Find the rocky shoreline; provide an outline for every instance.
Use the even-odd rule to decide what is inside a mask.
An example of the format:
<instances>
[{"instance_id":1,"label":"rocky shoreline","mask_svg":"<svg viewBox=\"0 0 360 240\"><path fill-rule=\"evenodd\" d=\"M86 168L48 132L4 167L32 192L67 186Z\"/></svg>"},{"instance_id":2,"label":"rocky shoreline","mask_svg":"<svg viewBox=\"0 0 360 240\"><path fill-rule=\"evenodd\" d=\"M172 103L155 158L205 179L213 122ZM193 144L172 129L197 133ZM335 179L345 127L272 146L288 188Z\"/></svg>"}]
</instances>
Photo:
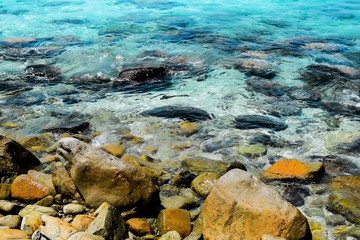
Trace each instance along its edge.
<instances>
[{"instance_id":1,"label":"rocky shoreline","mask_svg":"<svg viewBox=\"0 0 360 240\"><path fill-rule=\"evenodd\" d=\"M314 160L310 163L295 159L279 159L264 170L254 168L238 160L219 160L196 156L185 156L177 160L160 161L152 156L159 148L144 144L144 140L126 131L119 133L119 144L110 143L98 146L93 141L98 133L80 133L87 128L83 123L64 128L49 129L38 135L14 140L0 135L1 182L0 187L0 239L68 240L85 239L158 239L163 240L184 239L188 240L205 239L327 239L331 236L337 239L359 238L359 192L360 176L336 173L342 166L332 162ZM143 113L165 118L163 110L171 112L167 117L183 118L179 126L179 134L189 137L197 133L202 125L195 121L211 119L207 113L194 108L165 108ZM281 130L288 126L275 119L255 116L240 116L234 121L238 128L266 128ZM239 148L239 154L254 160L267 153L265 147L271 140L259 137L255 144ZM129 153L134 146L143 149L143 156ZM345 146L328 140L329 147L340 149ZM321 213L326 208L327 216ZM179 150L187 147L178 145Z\"/></svg>"}]
</instances>

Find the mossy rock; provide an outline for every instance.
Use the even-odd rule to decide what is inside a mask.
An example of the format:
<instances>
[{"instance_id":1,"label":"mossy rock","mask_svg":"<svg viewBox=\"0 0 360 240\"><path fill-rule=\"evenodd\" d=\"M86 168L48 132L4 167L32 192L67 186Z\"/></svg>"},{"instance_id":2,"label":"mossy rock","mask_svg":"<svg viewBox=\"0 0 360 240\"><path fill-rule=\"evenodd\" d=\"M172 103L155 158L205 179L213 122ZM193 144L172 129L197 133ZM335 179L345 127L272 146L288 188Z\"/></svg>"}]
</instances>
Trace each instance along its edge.
<instances>
[{"instance_id":1,"label":"mossy rock","mask_svg":"<svg viewBox=\"0 0 360 240\"><path fill-rule=\"evenodd\" d=\"M267 153L267 147L262 144L252 144L250 145L238 147L240 148L238 150L240 154L246 157L250 157L250 158L263 156L264 155Z\"/></svg>"},{"instance_id":2,"label":"mossy rock","mask_svg":"<svg viewBox=\"0 0 360 240\"><path fill-rule=\"evenodd\" d=\"M2 200L9 199L10 197L11 184L0 183L0 200Z\"/></svg>"},{"instance_id":3,"label":"mossy rock","mask_svg":"<svg viewBox=\"0 0 360 240\"><path fill-rule=\"evenodd\" d=\"M200 175L193 180L191 185L194 190L198 193L203 196L207 196L211 191L213 187L216 182L220 177L220 175L216 173L210 172L206 173L204 173Z\"/></svg>"}]
</instances>

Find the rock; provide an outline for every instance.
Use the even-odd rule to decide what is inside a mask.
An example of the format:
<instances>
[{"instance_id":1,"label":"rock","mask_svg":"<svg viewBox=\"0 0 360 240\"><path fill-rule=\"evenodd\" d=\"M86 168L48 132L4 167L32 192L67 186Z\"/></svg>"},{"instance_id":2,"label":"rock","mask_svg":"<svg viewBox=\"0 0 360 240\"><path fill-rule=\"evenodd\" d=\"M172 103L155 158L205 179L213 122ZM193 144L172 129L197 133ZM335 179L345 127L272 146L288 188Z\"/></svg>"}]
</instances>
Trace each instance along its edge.
<instances>
[{"instance_id":1,"label":"rock","mask_svg":"<svg viewBox=\"0 0 360 240\"><path fill-rule=\"evenodd\" d=\"M80 202L84 202L78 191L76 187L74 182L65 168L63 163L59 162L56 162L52 164L53 171L52 172L52 180L54 184L56 191L57 192L62 194L66 196L73 197Z\"/></svg>"},{"instance_id":2,"label":"rock","mask_svg":"<svg viewBox=\"0 0 360 240\"><path fill-rule=\"evenodd\" d=\"M308 180L312 180L324 174L325 170L323 163L307 163L294 159L287 159L285 158L280 160L271 166L263 172L263 176L268 179L293 179Z\"/></svg>"},{"instance_id":3,"label":"rock","mask_svg":"<svg viewBox=\"0 0 360 240\"><path fill-rule=\"evenodd\" d=\"M332 179L329 184L330 195L329 200L328 206L329 210L342 215L349 221L356 224L360 224L360 176L339 176Z\"/></svg>"},{"instance_id":4,"label":"rock","mask_svg":"<svg viewBox=\"0 0 360 240\"><path fill-rule=\"evenodd\" d=\"M160 117L167 118L178 118L190 121L191 122L210 120L211 116L205 111L201 109L193 107L181 106L174 106L168 105L170 106L164 106L145 111L142 112L141 115L146 116Z\"/></svg>"},{"instance_id":5,"label":"rock","mask_svg":"<svg viewBox=\"0 0 360 240\"><path fill-rule=\"evenodd\" d=\"M300 211L286 201L272 188L266 185L250 174L244 171L237 169L233 169L220 178L214 186L213 190L206 199L203 205L201 214L202 220L202 232L205 239L239 239L261 239L263 234L267 234L288 239L311 239L307 221Z\"/></svg>"},{"instance_id":6,"label":"rock","mask_svg":"<svg viewBox=\"0 0 360 240\"><path fill-rule=\"evenodd\" d=\"M0 176L13 176L25 173L30 169L35 167L39 165L40 161L30 152L18 143L4 136L0 135L0 160L2 164L0 166Z\"/></svg>"},{"instance_id":7,"label":"rock","mask_svg":"<svg viewBox=\"0 0 360 240\"><path fill-rule=\"evenodd\" d=\"M129 230L133 233L138 236L142 236L144 235L151 234L151 227L148 221L144 219L140 218L132 218L126 221L126 225L127 225Z\"/></svg>"},{"instance_id":8,"label":"rock","mask_svg":"<svg viewBox=\"0 0 360 240\"><path fill-rule=\"evenodd\" d=\"M38 216L40 219L42 215L56 216L57 214L57 213L53 208L40 206L36 205L27 205L26 207L21 210L20 209L19 215L22 217L29 214L31 215Z\"/></svg>"},{"instance_id":9,"label":"rock","mask_svg":"<svg viewBox=\"0 0 360 240\"><path fill-rule=\"evenodd\" d=\"M66 132L75 133L81 132L86 130L90 127L90 123L88 122L75 122L71 123L71 122L65 125L61 126L54 127L52 128L47 128L40 131L43 132L47 132L62 133Z\"/></svg>"},{"instance_id":10,"label":"rock","mask_svg":"<svg viewBox=\"0 0 360 240\"><path fill-rule=\"evenodd\" d=\"M286 91L288 88L280 84L279 82L264 78L258 77L253 76L246 80L246 83L248 87L248 89L264 94L268 96L277 96L277 97L285 95Z\"/></svg>"},{"instance_id":11,"label":"rock","mask_svg":"<svg viewBox=\"0 0 360 240\"><path fill-rule=\"evenodd\" d=\"M0 232L1 240L21 240L30 239L27 234L23 231L16 229L0 229Z\"/></svg>"},{"instance_id":12,"label":"rock","mask_svg":"<svg viewBox=\"0 0 360 240\"><path fill-rule=\"evenodd\" d=\"M359 153L360 151L360 132L344 132L336 131L328 134L325 143L326 148L332 151L338 152L341 153Z\"/></svg>"},{"instance_id":13,"label":"rock","mask_svg":"<svg viewBox=\"0 0 360 240\"><path fill-rule=\"evenodd\" d=\"M168 73L169 69L166 67L159 66L161 67L146 67L127 69L123 70L120 72L118 77L127 81L142 83L147 82L151 80L157 79L165 77Z\"/></svg>"},{"instance_id":14,"label":"rock","mask_svg":"<svg viewBox=\"0 0 360 240\"><path fill-rule=\"evenodd\" d=\"M324 226L317 222L312 221L308 223L310 224L309 225L312 233L313 239L314 240L324 240L328 239L327 234L326 236L326 231L325 226Z\"/></svg>"},{"instance_id":15,"label":"rock","mask_svg":"<svg viewBox=\"0 0 360 240\"><path fill-rule=\"evenodd\" d=\"M279 237L275 237L268 234L264 234L261 239L262 240L287 240L285 238Z\"/></svg>"},{"instance_id":16,"label":"rock","mask_svg":"<svg viewBox=\"0 0 360 240\"><path fill-rule=\"evenodd\" d=\"M122 157L124 155L125 151L126 150L122 147L117 145L108 144L110 145L105 145L100 148L102 149L108 153L109 153L116 157Z\"/></svg>"},{"instance_id":17,"label":"rock","mask_svg":"<svg viewBox=\"0 0 360 240\"><path fill-rule=\"evenodd\" d=\"M182 240L182 237L181 236L177 231L173 230L174 231L170 231L161 236L159 240Z\"/></svg>"},{"instance_id":18,"label":"rock","mask_svg":"<svg viewBox=\"0 0 360 240\"><path fill-rule=\"evenodd\" d=\"M273 67L271 62L266 60L260 59L244 59L235 64L235 68L241 71L245 72L246 75L251 76L257 76L270 79L276 76L276 71L273 70Z\"/></svg>"},{"instance_id":19,"label":"rock","mask_svg":"<svg viewBox=\"0 0 360 240\"><path fill-rule=\"evenodd\" d=\"M11 188L11 194L12 198L23 200L39 200L49 195L53 195L56 193L51 181L51 186L48 182L42 181L45 180L40 177L36 177L35 175L27 175L23 174L18 176L17 176L13 182ZM47 175L49 176L47 177L51 179L51 175ZM45 175L46 174L41 174L41 176Z\"/></svg>"},{"instance_id":20,"label":"rock","mask_svg":"<svg viewBox=\"0 0 360 240\"><path fill-rule=\"evenodd\" d=\"M157 221L158 229L161 235L163 235L168 232L176 230L181 236L183 238L189 235L191 231L191 221L190 214L188 211L181 209L166 209L161 211L157 219Z\"/></svg>"},{"instance_id":21,"label":"rock","mask_svg":"<svg viewBox=\"0 0 360 240\"><path fill-rule=\"evenodd\" d=\"M85 206L78 204L68 204L64 206L63 209L64 214L71 215L73 215L84 212L85 210Z\"/></svg>"},{"instance_id":22,"label":"rock","mask_svg":"<svg viewBox=\"0 0 360 240\"><path fill-rule=\"evenodd\" d=\"M35 204L41 206L49 207L53 204L54 198L53 196L47 196L42 199L36 202Z\"/></svg>"},{"instance_id":23,"label":"rock","mask_svg":"<svg viewBox=\"0 0 360 240\"><path fill-rule=\"evenodd\" d=\"M21 222L21 217L18 215L5 215L7 216L0 217L0 226L6 226L10 228L14 229L19 227Z\"/></svg>"},{"instance_id":24,"label":"rock","mask_svg":"<svg viewBox=\"0 0 360 240\"><path fill-rule=\"evenodd\" d=\"M266 148L263 144L257 143L258 144L253 144L245 146L240 146L238 149L239 153L244 156L252 158L256 157L260 157L266 154L267 153L267 149Z\"/></svg>"},{"instance_id":25,"label":"rock","mask_svg":"<svg viewBox=\"0 0 360 240\"><path fill-rule=\"evenodd\" d=\"M68 240L106 240L103 237L94 235L90 233L84 232L77 232L67 239Z\"/></svg>"},{"instance_id":26,"label":"rock","mask_svg":"<svg viewBox=\"0 0 360 240\"><path fill-rule=\"evenodd\" d=\"M207 196L211 191L213 187L216 182L220 177L220 175L216 173L210 172L206 172L208 173L203 173L201 174L192 181L191 186L196 192L203 196Z\"/></svg>"},{"instance_id":27,"label":"rock","mask_svg":"<svg viewBox=\"0 0 360 240\"><path fill-rule=\"evenodd\" d=\"M86 232L99 236L103 237L104 239L115 240L121 240L125 239L126 233L125 222L121 217L119 212L112 206L107 203L104 203L96 210L95 215L96 218L91 222Z\"/></svg>"},{"instance_id":28,"label":"rock","mask_svg":"<svg viewBox=\"0 0 360 240\"><path fill-rule=\"evenodd\" d=\"M199 175L206 172L214 172L220 174L218 175L222 175L224 174L228 171L235 168L246 170L245 166L242 163L238 162L230 162L214 160L206 158L200 157L193 157L191 158L187 158L182 161L181 164L182 167L197 175Z\"/></svg>"},{"instance_id":29,"label":"rock","mask_svg":"<svg viewBox=\"0 0 360 240\"><path fill-rule=\"evenodd\" d=\"M72 226L68 223L58 218L50 216L45 215L41 217L41 218L45 225L46 226L40 226L40 232L45 236L50 239L60 239L58 240L64 239L68 239L69 237L77 232L77 229Z\"/></svg>"},{"instance_id":30,"label":"rock","mask_svg":"<svg viewBox=\"0 0 360 240\"><path fill-rule=\"evenodd\" d=\"M304 198L310 196L310 192L308 188L307 187L290 185L288 186L287 186L282 196L288 201L292 204L297 207L304 205L305 201Z\"/></svg>"},{"instance_id":31,"label":"rock","mask_svg":"<svg viewBox=\"0 0 360 240\"><path fill-rule=\"evenodd\" d=\"M0 183L0 200L10 199L8 198L10 198L11 190L11 184Z\"/></svg>"},{"instance_id":32,"label":"rock","mask_svg":"<svg viewBox=\"0 0 360 240\"><path fill-rule=\"evenodd\" d=\"M183 196L176 195L174 196L164 198L161 200L161 204L167 209L176 209L178 208L187 209L193 206L196 202L193 198L190 198Z\"/></svg>"},{"instance_id":33,"label":"rock","mask_svg":"<svg viewBox=\"0 0 360 240\"><path fill-rule=\"evenodd\" d=\"M20 229L25 232L29 235L31 235L42 225L42 221L40 217L32 215L25 215L22 219Z\"/></svg>"},{"instance_id":34,"label":"rock","mask_svg":"<svg viewBox=\"0 0 360 240\"><path fill-rule=\"evenodd\" d=\"M7 213L13 211L16 206L17 206L16 203L11 202L4 200L0 200L0 212L4 212Z\"/></svg>"},{"instance_id":35,"label":"rock","mask_svg":"<svg viewBox=\"0 0 360 240\"><path fill-rule=\"evenodd\" d=\"M184 122L180 124L180 126L181 132L187 136L193 135L194 134L198 132L201 127L201 125L195 122Z\"/></svg>"},{"instance_id":36,"label":"rock","mask_svg":"<svg viewBox=\"0 0 360 240\"><path fill-rule=\"evenodd\" d=\"M59 143L58 151L62 152L69 165L69 172L78 190L84 198L87 206L98 207L101 203L106 202L119 208L139 206L144 206L152 201L157 191L157 186L151 180L140 166L131 164L113 156L103 151L100 151L85 143L73 138L63 138Z\"/></svg>"},{"instance_id":37,"label":"rock","mask_svg":"<svg viewBox=\"0 0 360 240\"><path fill-rule=\"evenodd\" d=\"M45 79L48 81L58 77L61 75L61 70L52 66L43 64L39 64L37 65L30 65L25 68L25 75L28 81L31 80L29 81L39 80L36 78Z\"/></svg>"},{"instance_id":38,"label":"rock","mask_svg":"<svg viewBox=\"0 0 360 240\"><path fill-rule=\"evenodd\" d=\"M93 220L95 219L95 217L87 215L76 215L72 222L71 221L71 225L75 227L77 230L81 231L85 231Z\"/></svg>"},{"instance_id":39,"label":"rock","mask_svg":"<svg viewBox=\"0 0 360 240\"><path fill-rule=\"evenodd\" d=\"M276 118L263 115L241 115L235 118L235 127L239 129L248 129L265 128L277 131L285 130L288 126L287 127L286 123L281 120Z\"/></svg>"}]
</instances>

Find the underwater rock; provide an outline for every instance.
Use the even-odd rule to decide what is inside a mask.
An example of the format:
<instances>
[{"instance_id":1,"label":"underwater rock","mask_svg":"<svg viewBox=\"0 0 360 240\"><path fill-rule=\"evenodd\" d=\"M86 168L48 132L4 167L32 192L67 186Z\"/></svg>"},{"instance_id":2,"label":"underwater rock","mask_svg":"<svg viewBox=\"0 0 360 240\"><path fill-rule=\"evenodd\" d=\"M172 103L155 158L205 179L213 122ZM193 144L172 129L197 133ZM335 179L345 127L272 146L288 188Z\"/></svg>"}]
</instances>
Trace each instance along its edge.
<instances>
[{"instance_id":1,"label":"underwater rock","mask_svg":"<svg viewBox=\"0 0 360 240\"><path fill-rule=\"evenodd\" d=\"M286 186L284 193L282 194L283 198L284 198L292 204L297 207L304 205L305 201L304 198L307 198L305 197L310 196L310 192L308 188L304 186L296 185L288 185L290 186Z\"/></svg>"},{"instance_id":2,"label":"underwater rock","mask_svg":"<svg viewBox=\"0 0 360 240\"><path fill-rule=\"evenodd\" d=\"M34 47L14 48L10 48L10 47L4 49L3 57L5 60L14 61L23 61L27 60L31 58L39 59L46 58L50 58L58 55L65 51L62 47Z\"/></svg>"},{"instance_id":3,"label":"underwater rock","mask_svg":"<svg viewBox=\"0 0 360 240\"><path fill-rule=\"evenodd\" d=\"M64 138L59 141L58 151L68 162L69 173L81 195L85 199L86 205L93 207L97 207L105 201L116 207L120 208L135 207L133 206L141 207L150 203L154 198L157 191L157 187L146 173L144 169L137 164L132 164L103 151L95 148L88 144L74 138Z\"/></svg>"},{"instance_id":4,"label":"underwater rock","mask_svg":"<svg viewBox=\"0 0 360 240\"><path fill-rule=\"evenodd\" d=\"M265 145L271 145L274 141L271 137L270 135L265 134L261 134L259 135L253 136L249 141L250 144L254 144L259 143Z\"/></svg>"},{"instance_id":5,"label":"underwater rock","mask_svg":"<svg viewBox=\"0 0 360 240\"><path fill-rule=\"evenodd\" d=\"M158 79L163 77L167 75L169 70L167 67L159 66L161 67L146 67L134 68L122 70L119 74L118 78L133 82L141 83L149 81L154 79Z\"/></svg>"},{"instance_id":6,"label":"underwater rock","mask_svg":"<svg viewBox=\"0 0 360 240\"><path fill-rule=\"evenodd\" d=\"M49 65L40 64L38 65L31 65L26 67L25 72L26 81L35 83L40 81L41 82L45 82L50 84L53 83L58 83L61 78L61 70L57 68L53 67Z\"/></svg>"},{"instance_id":7,"label":"underwater rock","mask_svg":"<svg viewBox=\"0 0 360 240\"><path fill-rule=\"evenodd\" d=\"M254 91L270 96L283 96L288 88L288 87L281 85L279 82L261 77L253 76L246 80L247 88L250 90Z\"/></svg>"},{"instance_id":8,"label":"underwater rock","mask_svg":"<svg viewBox=\"0 0 360 240\"><path fill-rule=\"evenodd\" d=\"M214 186L213 190L206 199L202 207L201 215L203 224L202 231L204 238L209 240L216 239L237 239L240 235L242 239L261 239L264 234L269 234L273 236L289 239L311 239L311 235L306 218L301 213L299 210L282 198L276 190L266 185L258 179L247 172L237 169L233 169L220 178Z\"/></svg>"},{"instance_id":9,"label":"underwater rock","mask_svg":"<svg viewBox=\"0 0 360 240\"><path fill-rule=\"evenodd\" d=\"M341 153L359 153L360 151L360 133L358 132L346 132L337 131L329 133L325 141L326 148L332 151L338 152Z\"/></svg>"},{"instance_id":10,"label":"underwater rock","mask_svg":"<svg viewBox=\"0 0 360 240\"><path fill-rule=\"evenodd\" d=\"M263 115L241 115L235 118L235 127L239 129L246 129L265 128L270 129L275 131L279 131L284 130L288 127L286 123L281 120L276 118Z\"/></svg>"},{"instance_id":11,"label":"underwater rock","mask_svg":"<svg viewBox=\"0 0 360 240\"><path fill-rule=\"evenodd\" d=\"M63 133L66 132L77 133L85 130L89 128L90 127L90 123L88 122L76 122L72 123L70 122L63 126L56 127L52 128L49 128L41 130L42 133L47 132Z\"/></svg>"},{"instance_id":12,"label":"underwater rock","mask_svg":"<svg viewBox=\"0 0 360 240\"><path fill-rule=\"evenodd\" d=\"M276 71L273 70L273 67L271 62L266 60L260 59L244 59L235 64L235 68L241 71L245 72L246 75L251 76L258 76L264 78L270 79L276 76Z\"/></svg>"},{"instance_id":13,"label":"underwater rock","mask_svg":"<svg viewBox=\"0 0 360 240\"><path fill-rule=\"evenodd\" d=\"M201 109L193 107L181 106L174 106L168 105L170 106L165 106L159 107L149 110L143 111L140 115L146 116L150 116L168 118L178 118L194 122L199 121L211 120L211 116L205 111Z\"/></svg>"},{"instance_id":14,"label":"underwater rock","mask_svg":"<svg viewBox=\"0 0 360 240\"><path fill-rule=\"evenodd\" d=\"M0 135L0 158L1 162L0 169L0 176L11 176L18 175L24 173L40 164L40 162L31 152L27 150L21 145L17 142L6 137Z\"/></svg>"},{"instance_id":15,"label":"underwater rock","mask_svg":"<svg viewBox=\"0 0 360 240\"><path fill-rule=\"evenodd\" d=\"M241 145L238 149L239 154L243 155L243 156L251 158L260 157L266 155L267 151L267 147L260 143L255 143L257 144L253 144L242 146Z\"/></svg>"}]
</instances>

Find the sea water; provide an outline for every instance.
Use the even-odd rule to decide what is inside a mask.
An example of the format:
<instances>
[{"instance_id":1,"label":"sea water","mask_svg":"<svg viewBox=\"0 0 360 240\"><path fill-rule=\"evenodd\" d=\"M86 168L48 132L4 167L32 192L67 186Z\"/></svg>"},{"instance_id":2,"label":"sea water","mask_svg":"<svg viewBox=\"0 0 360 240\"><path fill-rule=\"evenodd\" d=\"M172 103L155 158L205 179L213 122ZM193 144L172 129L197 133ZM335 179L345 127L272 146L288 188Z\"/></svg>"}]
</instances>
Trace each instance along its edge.
<instances>
[{"instance_id":1,"label":"sea water","mask_svg":"<svg viewBox=\"0 0 360 240\"><path fill-rule=\"evenodd\" d=\"M240 1L138 0L127 1L117 0L0 0L0 90L1 122L15 122L19 126L15 129L2 127L1 132L16 137L37 134L43 129L56 126L73 119L90 121L92 130L102 132L92 143L97 146L116 139L116 131L123 128L144 139L146 144L155 145L159 150L153 157L163 160L179 158L183 155L205 156L214 159L233 159L238 157L237 146L249 144L249 139L257 134L270 134L285 143L281 146L269 148L267 155L256 160L242 159L259 172L279 157L296 158L307 161L334 154L326 145L327 136L333 132L358 133L360 129L359 115L360 103L359 85L360 47L360 3L356 0L244 0ZM196 107L204 110L213 116L212 120L201 123L203 128L198 134L190 137L177 135L175 130L180 120L145 117L140 115L142 111L165 105L176 105ZM289 97L299 89L303 97L307 88L303 73L311 65L337 66L351 73L350 86L343 82L335 84L321 83L312 94L319 90L323 99L318 102ZM170 64L187 68L175 69L165 83L159 83L137 86L112 87L110 83L118 81L119 72L125 69L143 66L160 66ZM246 70L237 67L239 62L248 60L270 68L275 74L269 82L283 86L278 94L267 94L258 89L252 89L247 82L251 76ZM288 129L277 133L265 129L249 130L239 130L234 127L234 117L244 114L274 115L287 123ZM28 66L40 64L51 66L59 70L62 76L56 80L43 78L32 81L23 81ZM342 153L341 156L356 165L360 165L359 156L353 153ZM190 146L180 153L173 145L191 141ZM334 109L334 102L343 106ZM138 148L128 150L137 153ZM107 84L100 83L103 79Z\"/></svg>"}]
</instances>

